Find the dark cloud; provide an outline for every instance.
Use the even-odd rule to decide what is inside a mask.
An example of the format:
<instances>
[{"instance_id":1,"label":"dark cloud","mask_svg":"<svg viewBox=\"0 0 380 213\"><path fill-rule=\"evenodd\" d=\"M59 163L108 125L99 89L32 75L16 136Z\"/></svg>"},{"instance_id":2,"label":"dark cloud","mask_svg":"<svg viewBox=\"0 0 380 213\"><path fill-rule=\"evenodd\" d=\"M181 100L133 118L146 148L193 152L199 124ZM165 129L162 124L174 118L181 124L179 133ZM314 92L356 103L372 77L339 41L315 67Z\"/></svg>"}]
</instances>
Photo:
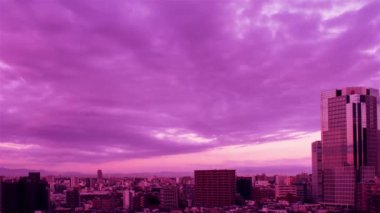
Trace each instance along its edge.
<instances>
[{"instance_id":1,"label":"dark cloud","mask_svg":"<svg viewBox=\"0 0 380 213\"><path fill-rule=\"evenodd\" d=\"M215 1L134 1L2 1L0 3L0 78L1 82L0 111L0 141L9 144L35 144L35 148L9 151L3 155L3 160L9 157L29 159L35 162L100 162L113 160L194 152L229 144L242 144L267 141L266 135L285 130L308 132L319 130L319 90L354 85L379 87L380 62L378 57L379 51L371 52L380 42L380 3L369 1L357 8L352 1L325 3L317 1L304 2L294 1L287 4L271 1L243 1L239 2ZM271 139L290 138L285 134ZM348 8L339 13L339 7Z\"/></svg>"}]
</instances>

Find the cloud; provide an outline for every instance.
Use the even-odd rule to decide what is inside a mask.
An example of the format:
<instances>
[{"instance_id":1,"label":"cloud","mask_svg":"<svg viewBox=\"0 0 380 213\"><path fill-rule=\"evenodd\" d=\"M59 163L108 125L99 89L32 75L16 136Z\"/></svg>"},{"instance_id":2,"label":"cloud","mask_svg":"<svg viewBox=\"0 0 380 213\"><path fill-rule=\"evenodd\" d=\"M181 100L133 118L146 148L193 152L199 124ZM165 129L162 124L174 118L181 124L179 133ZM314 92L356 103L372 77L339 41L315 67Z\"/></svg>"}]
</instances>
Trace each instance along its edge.
<instances>
[{"instance_id":1,"label":"cloud","mask_svg":"<svg viewBox=\"0 0 380 213\"><path fill-rule=\"evenodd\" d=\"M118 1L55 1L43 2L33 1L23 2L2 0L0 10L0 142L15 144L36 144L36 148L17 150L4 154L3 163L8 156L15 160L25 157L42 165L48 162L65 163L78 161L92 163L199 152L225 146L258 143L299 137L299 133L306 134L319 130L319 90L361 84L378 88L380 62L375 55L378 51L379 36L380 4L375 1L364 1L359 4L352 1L333 1L328 3L317 1L291 1L287 3L275 1L239 1L235 2L213 1L169 1L165 2L143 1L134 2ZM294 133L282 133L287 129Z\"/></svg>"}]
</instances>

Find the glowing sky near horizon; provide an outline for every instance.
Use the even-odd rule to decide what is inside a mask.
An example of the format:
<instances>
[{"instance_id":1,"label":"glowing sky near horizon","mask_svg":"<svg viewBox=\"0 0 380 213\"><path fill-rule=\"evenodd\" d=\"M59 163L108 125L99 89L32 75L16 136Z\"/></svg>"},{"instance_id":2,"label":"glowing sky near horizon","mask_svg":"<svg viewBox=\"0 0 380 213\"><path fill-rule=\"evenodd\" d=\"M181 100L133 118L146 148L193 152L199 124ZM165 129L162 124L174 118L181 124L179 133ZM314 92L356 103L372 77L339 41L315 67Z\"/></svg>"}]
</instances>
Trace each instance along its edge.
<instances>
[{"instance_id":1,"label":"glowing sky near horizon","mask_svg":"<svg viewBox=\"0 0 380 213\"><path fill-rule=\"evenodd\" d=\"M200 168L279 167L283 165L310 166L310 143L320 138L320 90L359 85L380 88L380 1L338 1L301 0L279 1L272 0L210 1L120 1L88 0L20 1L0 0L0 167L40 169L58 171L92 172L100 168L111 172L182 171Z\"/></svg>"}]
</instances>

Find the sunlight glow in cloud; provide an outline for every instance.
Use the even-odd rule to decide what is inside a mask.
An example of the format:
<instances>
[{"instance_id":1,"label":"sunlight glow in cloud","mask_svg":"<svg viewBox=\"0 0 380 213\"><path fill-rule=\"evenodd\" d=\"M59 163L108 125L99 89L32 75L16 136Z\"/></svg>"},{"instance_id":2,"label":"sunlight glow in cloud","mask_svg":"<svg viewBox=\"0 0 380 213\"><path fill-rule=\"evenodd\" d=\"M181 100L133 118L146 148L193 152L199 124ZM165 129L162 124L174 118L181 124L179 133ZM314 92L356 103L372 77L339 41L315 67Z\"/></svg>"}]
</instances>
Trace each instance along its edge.
<instances>
[{"instance_id":1,"label":"sunlight glow in cloud","mask_svg":"<svg viewBox=\"0 0 380 213\"><path fill-rule=\"evenodd\" d=\"M193 143L197 144L210 143L216 140L216 138L207 138L200 136L194 132L190 132L186 130L173 128L170 128L163 131L153 131L153 136L158 139L171 141L179 143Z\"/></svg>"},{"instance_id":2,"label":"sunlight glow in cloud","mask_svg":"<svg viewBox=\"0 0 380 213\"><path fill-rule=\"evenodd\" d=\"M0 142L0 149L7 149L22 150L29 149L37 147L39 147L38 145L32 144L24 144L9 142Z\"/></svg>"}]
</instances>

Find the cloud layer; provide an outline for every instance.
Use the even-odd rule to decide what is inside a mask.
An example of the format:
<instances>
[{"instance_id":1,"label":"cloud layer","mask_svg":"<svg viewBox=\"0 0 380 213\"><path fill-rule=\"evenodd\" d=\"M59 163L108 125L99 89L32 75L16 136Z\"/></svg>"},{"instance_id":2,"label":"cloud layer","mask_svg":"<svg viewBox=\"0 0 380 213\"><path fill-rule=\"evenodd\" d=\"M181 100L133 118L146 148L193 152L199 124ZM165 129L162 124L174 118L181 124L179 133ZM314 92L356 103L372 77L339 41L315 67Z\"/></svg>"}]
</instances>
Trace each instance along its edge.
<instances>
[{"instance_id":1,"label":"cloud layer","mask_svg":"<svg viewBox=\"0 0 380 213\"><path fill-rule=\"evenodd\" d=\"M30 165L37 166L79 162L95 163L178 154L195 153L226 146L296 138L319 130L319 95L321 90L354 85L380 87L380 5L379 1L287 1L217 1L8 1L0 0L0 162L4 165Z\"/></svg>"}]
</instances>

